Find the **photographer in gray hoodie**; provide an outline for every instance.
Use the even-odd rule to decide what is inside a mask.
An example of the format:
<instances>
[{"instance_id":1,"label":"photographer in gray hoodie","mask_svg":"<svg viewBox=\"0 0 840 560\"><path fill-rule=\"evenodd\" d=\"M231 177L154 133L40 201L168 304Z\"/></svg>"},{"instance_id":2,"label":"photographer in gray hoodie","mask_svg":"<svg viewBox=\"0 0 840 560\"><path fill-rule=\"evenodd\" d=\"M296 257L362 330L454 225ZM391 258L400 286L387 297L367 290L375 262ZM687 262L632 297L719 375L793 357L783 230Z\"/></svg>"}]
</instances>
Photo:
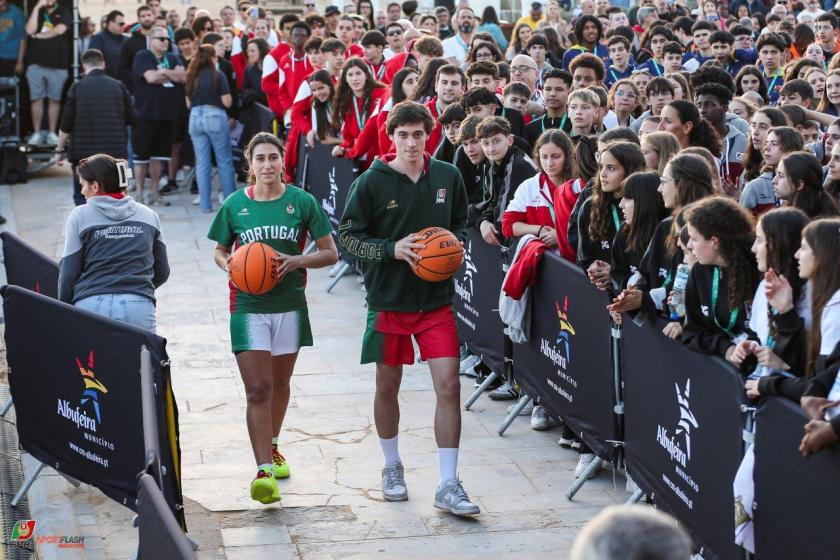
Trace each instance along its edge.
<instances>
[{"instance_id":1,"label":"photographer in gray hoodie","mask_svg":"<svg viewBox=\"0 0 840 560\"><path fill-rule=\"evenodd\" d=\"M75 208L68 216L64 254L60 262L59 281L59 299L90 311L155 332L156 327L154 290L168 280L169 270L166 248L161 235L159 215L122 192L128 187L131 172L127 162L101 153L79 161L77 171L86 203Z\"/></svg>"}]
</instances>

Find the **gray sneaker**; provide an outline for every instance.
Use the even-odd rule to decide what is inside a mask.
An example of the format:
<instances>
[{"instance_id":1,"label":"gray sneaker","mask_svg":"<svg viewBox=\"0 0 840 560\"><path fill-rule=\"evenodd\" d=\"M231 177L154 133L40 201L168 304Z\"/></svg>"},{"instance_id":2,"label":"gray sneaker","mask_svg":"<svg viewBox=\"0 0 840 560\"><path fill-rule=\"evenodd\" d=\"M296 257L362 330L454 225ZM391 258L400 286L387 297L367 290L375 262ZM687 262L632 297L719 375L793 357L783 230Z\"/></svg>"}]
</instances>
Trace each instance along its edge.
<instances>
[{"instance_id":1,"label":"gray sneaker","mask_svg":"<svg viewBox=\"0 0 840 560\"><path fill-rule=\"evenodd\" d=\"M458 516L470 516L480 514L480 508L471 502L467 494L464 489L460 480L451 480L444 483L443 486L436 489L434 507L447 511Z\"/></svg>"},{"instance_id":2,"label":"gray sneaker","mask_svg":"<svg viewBox=\"0 0 840 560\"><path fill-rule=\"evenodd\" d=\"M550 416L544 407L540 405L536 405L533 409L531 417L531 427L533 430L544 431L556 426L560 423L556 419Z\"/></svg>"},{"instance_id":3,"label":"gray sneaker","mask_svg":"<svg viewBox=\"0 0 840 560\"><path fill-rule=\"evenodd\" d=\"M399 501L408 501L407 487L404 476L404 468L402 463L395 463L382 468L382 486L383 496L386 501L394 502Z\"/></svg>"}]
</instances>

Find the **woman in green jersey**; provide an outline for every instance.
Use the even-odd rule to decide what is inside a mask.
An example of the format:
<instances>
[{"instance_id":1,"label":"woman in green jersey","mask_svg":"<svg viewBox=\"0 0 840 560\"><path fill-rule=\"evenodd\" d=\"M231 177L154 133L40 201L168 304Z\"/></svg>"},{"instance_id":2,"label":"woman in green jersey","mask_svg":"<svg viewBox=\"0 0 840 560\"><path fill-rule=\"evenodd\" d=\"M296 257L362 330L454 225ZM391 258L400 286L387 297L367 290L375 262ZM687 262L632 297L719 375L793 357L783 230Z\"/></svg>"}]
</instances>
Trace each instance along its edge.
<instances>
[{"instance_id":1,"label":"woman in green jersey","mask_svg":"<svg viewBox=\"0 0 840 560\"><path fill-rule=\"evenodd\" d=\"M337 262L337 251L332 235L332 226L313 196L299 188L282 182L284 146L278 138L268 133L258 133L250 142L245 154L249 167L249 186L236 192L225 200L211 226L208 237L217 242L214 254L215 263L228 273L232 250L251 242L266 243L276 250L275 273L280 279L275 288L263 295L255 296L238 290L230 283L230 327L232 347L246 390L248 431L259 471L250 488L252 498L263 503L272 503L281 499L276 479L289 477L289 466L278 450L277 441L290 397L290 380L300 347L313 345L305 295L306 269L327 267ZM309 255L302 254L308 234L315 242L319 251Z\"/></svg>"}]
</instances>

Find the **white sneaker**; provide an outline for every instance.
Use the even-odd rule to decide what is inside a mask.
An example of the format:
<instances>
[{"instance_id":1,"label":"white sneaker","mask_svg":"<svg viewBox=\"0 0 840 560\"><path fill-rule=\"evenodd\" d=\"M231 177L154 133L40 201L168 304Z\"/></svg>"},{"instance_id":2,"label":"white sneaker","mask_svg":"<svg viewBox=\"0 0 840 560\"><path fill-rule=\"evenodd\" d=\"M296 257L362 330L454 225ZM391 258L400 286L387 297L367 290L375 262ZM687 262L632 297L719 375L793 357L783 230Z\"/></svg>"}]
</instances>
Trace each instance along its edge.
<instances>
[{"instance_id":1,"label":"white sneaker","mask_svg":"<svg viewBox=\"0 0 840 560\"><path fill-rule=\"evenodd\" d=\"M434 507L447 511L458 516L470 516L480 514L480 508L471 502L467 494L464 489L460 480L451 480L444 483L436 489Z\"/></svg>"},{"instance_id":2,"label":"white sneaker","mask_svg":"<svg viewBox=\"0 0 840 560\"><path fill-rule=\"evenodd\" d=\"M37 146L42 144L45 135L44 135L43 131L35 131L27 140L27 144L33 146Z\"/></svg>"},{"instance_id":3,"label":"white sneaker","mask_svg":"<svg viewBox=\"0 0 840 560\"><path fill-rule=\"evenodd\" d=\"M575 478L579 478L584 472L596 459L596 455L593 453L581 453L579 460L574 472ZM590 479L596 477L600 468L600 467L591 472L589 476Z\"/></svg>"},{"instance_id":4,"label":"white sneaker","mask_svg":"<svg viewBox=\"0 0 840 560\"><path fill-rule=\"evenodd\" d=\"M471 355L461 361L459 369L459 374L465 374L470 372L481 362L481 358L475 355Z\"/></svg>"},{"instance_id":5,"label":"white sneaker","mask_svg":"<svg viewBox=\"0 0 840 560\"><path fill-rule=\"evenodd\" d=\"M191 203L192 205L197 206L200 204L200 196L199 198L198 196L194 198Z\"/></svg>"},{"instance_id":6,"label":"white sneaker","mask_svg":"<svg viewBox=\"0 0 840 560\"><path fill-rule=\"evenodd\" d=\"M57 146L59 139L58 135L53 131L48 132L44 141L44 144L53 146Z\"/></svg>"}]
</instances>

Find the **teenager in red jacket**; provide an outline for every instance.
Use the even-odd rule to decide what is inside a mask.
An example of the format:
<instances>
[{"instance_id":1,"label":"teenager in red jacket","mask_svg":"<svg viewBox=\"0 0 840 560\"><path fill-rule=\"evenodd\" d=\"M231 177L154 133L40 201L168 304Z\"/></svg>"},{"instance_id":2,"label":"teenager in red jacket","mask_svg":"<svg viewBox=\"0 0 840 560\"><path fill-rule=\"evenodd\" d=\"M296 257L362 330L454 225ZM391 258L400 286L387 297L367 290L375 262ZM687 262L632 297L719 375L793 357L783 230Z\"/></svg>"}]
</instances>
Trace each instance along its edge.
<instances>
[{"instance_id":1,"label":"teenager in red jacket","mask_svg":"<svg viewBox=\"0 0 840 560\"><path fill-rule=\"evenodd\" d=\"M273 102L271 98L267 97L270 106L278 116L285 120L288 113L293 103L300 86L311 73L315 70L307 57L304 47L312 32L307 24L301 21L297 21L293 25L290 34L292 49L280 59L277 75L278 87L277 93L278 99Z\"/></svg>"},{"instance_id":2,"label":"teenager in red jacket","mask_svg":"<svg viewBox=\"0 0 840 560\"><path fill-rule=\"evenodd\" d=\"M502 236L507 237L519 237L529 234L537 235L549 248L558 248L561 235L564 230L557 227L557 212L555 202L558 188L572 177L573 148L571 141L565 133L556 129L545 131L538 139L534 149L534 157L540 173L521 183L516 190L502 217Z\"/></svg>"},{"instance_id":3,"label":"teenager in red jacket","mask_svg":"<svg viewBox=\"0 0 840 560\"><path fill-rule=\"evenodd\" d=\"M369 118L374 118L383 103L387 101L388 89L382 84L374 79L369 66L360 58L353 57L347 60L344 65L337 89L332 115L332 122L336 125L341 124L342 143L334 148L332 154L336 157L343 157L355 144ZM367 153L359 155L363 170L367 168L378 150L378 146L374 149L372 145Z\"/></svg>"},{"instance_id":4,"label":"teenager in red jacket","mask_svg":"<svg viewBox=\"0 0 840 560\"><path fill-rule=\"evenodd\" d=\"M299 97L292 106L291 115L291 125L286 146L284 171L287 182L293 182L298 164L298 155L300 142L306 142L310 147L314 147L315 139L324 144L336 144L340 142L337 130L332 126L331 121L332 102L335 94L335 87L330 73L326 70L318 70L308 77L299 90Z\"/></svg>"}]
</instances>

